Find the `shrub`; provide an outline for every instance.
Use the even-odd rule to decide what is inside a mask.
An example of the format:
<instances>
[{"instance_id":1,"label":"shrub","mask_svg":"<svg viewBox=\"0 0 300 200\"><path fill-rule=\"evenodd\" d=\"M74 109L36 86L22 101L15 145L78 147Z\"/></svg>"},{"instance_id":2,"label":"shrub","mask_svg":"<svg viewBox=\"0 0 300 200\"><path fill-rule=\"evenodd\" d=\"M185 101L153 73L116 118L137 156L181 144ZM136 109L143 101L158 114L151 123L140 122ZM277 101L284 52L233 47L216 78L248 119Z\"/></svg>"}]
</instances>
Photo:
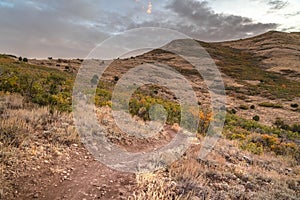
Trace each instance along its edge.
<instances>
[{"instance_id":1,"label":"shrub","mask_svg":"<svg viewBox=\"0 0 300 200\"><path fill-rule=\"evenodd\" d=\"M234 133L230 135L227 137L231 140L242 140L246 139L246 136L244 134L240 133Z\"/></svg>"},{"instance_id":2,"label":"shrub","mask_svg":"<svg viewBox=\"0 0 300 200\"><path fill-rule=\"evenodd\" d=\"M111 102L112 94L110 91L103 89L97 88L96 93L95 99L95 103L96 105L101 107L104 106L111 106Z\"/></svg>"},{"instance_id":3,"label":"shrub","mask_svg":"<svg viewBox=\"0 0 300 200\"><path fill-rule=\"evenodd\" d=\"M300 124L295 124L291 127L291 131L300 133Z\"/></svg>"},{"instance_id":4,"label":"shrub","mask_svg":"<svg viewBox=\"0 0 300 200\"><path fill-rule=\"evenodd\" d=\"M261 118L257 115L253 117L254 122L255 121L259 121L260 119Z\"/></svg>"},{"instance_id":5,"label":"shrub","mask_svg":"<svg viewBox=\"0 0 300 200\"><path fill-rule=\"evenodd\" d=\"M261 135L261 137L259 141L256 141L262 144L264 146L270 148L274 145L276 145L280 144L280 140L277 137L266 134L262 134L264 135Z\"/></svg>"},{"instance_id":6,"label":"shrub","mask_svg":"<svg viewBox=\"0 0 300 200\"><path fill-rule=\"evenodd\" d=\"M91 85L93 86L97 85L99 77L95 74L91 80Z\"/></svg>"},{"instance_id":7,"label":"shrub","mask_svg":"<svg viewBox=\"0 0 300 200\"><path fill-rule=\"evenodd\" d=\"M275 145L272 146L272 150L278 155L290 155L297 159L298 158L299 160L299 148L296 143L290 142L282 142L282 143Z\"/></svg>"},{"instance_id":8,"label":"shrub","mask_svg":"<svg viewBox=\"0 0 300 200\"><path fill-rule=\"evenodd\" d=\"M119 77L118 76L114 76L114 80L116 83L119 79Z\"/></svg>"},{"instance_id":9,"label":"shrub","mask_svg":"<svg viewBox=\"0 0 300 200\"><path fill-rule=\"evenodd\" d=\"M50 60L54 59L52 57L48 57L49 61Z\"/></svg>"},{"instance_id":10,"label":"shrub","mask_svg":"<svg viewBox=\"0 0 300 200\"><path fill-rule=\"evenodd\" d=\"M298 108L300 106L296 103L290 105L292 106L290 107L294 108Z\"/></svg>"},{"instance_id":11,"label":"shrub","mask_svg":"<svg viewBox=\"0 0 300 200\"><path fill-rule=\"evenodd\" d=\"M240 105L239 108L243 110L248 110L250 108L246 105Z\"/></svg>"},{"instance_id":12,"label":"shrub","mask_svg":"<svg viewBox=\"0 0 300 200\"><path fill-rule=\"evenodd\" d=\"M27 58L23 58L23 62L28 62L28 59Z\"/></svg>"},{"instance_id":13,"label":"shrub","mask_svg":"<svg viewBox=\"0 0 300 200\"><path fill-rule=\"evenodd\" d=\"M236 114L238 112L234 109L232 109L231 112L231 114Z\"/></svg>"},{"instance_id":14,"label":"shrub","mask_svg":"<svg viewBox=\"0 0 300 200\"><path fill-rule=\"evenodd\" d=\"M285 124L285 122L280 118L276 118L275 122L274 123L275 126L282 129L287 130L291 129L290 128L289 125Z\"/></svg>"},{"instance_id":15,"label":"shrub","mask_svg":"<svg viewBox=\"0 0 300 200\"><path fill-rule=\"evenodd\" d=\"M250 108L251 109L255 109L255 105L251 105Z\"/></svg>"},{"instance_id":16,"label":"shrub","mask_svg":"<svg viewBox=\"0 0 300 200\"><path fill-rule=\"evenodd\" d=\"M155 98L150 96L139 94L135 94L130 101L129 108L130 108L130 112L132 115L136 115L140 117L145 120L150 120L149 111L152 105L156 104L160 104L164 107L168 114L167 122L168 124L179 123L181 114L180 105L174 102L170 101L160 98Z\"/></svg>"},{"instance_id":17,"label":"shrub","mask_svg":"<svg viewBox=\"0 0 300 200\"><path fill-rule=\"evenodd\" d=\"M28 135L29 129L27 125L22 119L11 118L2 120L1 119L0 126L1 124L0 129L1 134L0 137L0 142L5 145L3 146L8 146L19 147L24 141Z\"/></svg>"},{"instance_id":18,"label":"shrub","mask_svg":"<svg viewBox=\"0 0 300 200\"><path fill-rule=\"evenodd\" d=\"M17 59L20 61L24 60L23 59L21 56Z\"/></svg>"},{"instance_id":19,"label":"shrub","mask_svg":"<svg viewBox=\"0 0 300 200\"><path fill-rule=\"evenodd\" d=\"M259 106L266 107L279 108L283 108L283 105L279 104L276 104L268 102L263 102L259 104Z\"/></svg>"},{"instance_id":20,"label":"shrub","mask_svg":"<svg viewBox=\"0 0 300 200\"><path fill-rule=\"evenodd\" d=\"M263 151L263 149L262 145L255 143L251 142L247 143L249 142L245 142L245 143L241 145L241 148L244 150L246 150L254 154L260 155Z\"/></svg>"}]
</instances>

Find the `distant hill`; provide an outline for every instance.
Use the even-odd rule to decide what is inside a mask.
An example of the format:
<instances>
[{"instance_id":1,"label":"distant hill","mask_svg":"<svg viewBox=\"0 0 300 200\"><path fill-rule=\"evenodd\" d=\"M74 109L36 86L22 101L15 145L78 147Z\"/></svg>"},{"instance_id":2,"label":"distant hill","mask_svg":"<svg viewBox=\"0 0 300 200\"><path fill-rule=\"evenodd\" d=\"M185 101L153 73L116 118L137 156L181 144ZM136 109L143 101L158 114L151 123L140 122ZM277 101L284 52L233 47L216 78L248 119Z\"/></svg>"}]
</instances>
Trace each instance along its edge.
<instances>
[{"instance_id":1,"label":"distant hill","mask_svg":"<svg viewBox=\"0 0 300 200\"><path fill-rule=\"evenodd\" d=\"M283 32L271 31L261 35L251 38L234 41L219 43L222 45L227 46L249 52L255 54L253 55L261 60L261 67L265 68L269 71L277 72L292 79L300 81L300 32L287 33Z\"/></svg>"}]
</instances>

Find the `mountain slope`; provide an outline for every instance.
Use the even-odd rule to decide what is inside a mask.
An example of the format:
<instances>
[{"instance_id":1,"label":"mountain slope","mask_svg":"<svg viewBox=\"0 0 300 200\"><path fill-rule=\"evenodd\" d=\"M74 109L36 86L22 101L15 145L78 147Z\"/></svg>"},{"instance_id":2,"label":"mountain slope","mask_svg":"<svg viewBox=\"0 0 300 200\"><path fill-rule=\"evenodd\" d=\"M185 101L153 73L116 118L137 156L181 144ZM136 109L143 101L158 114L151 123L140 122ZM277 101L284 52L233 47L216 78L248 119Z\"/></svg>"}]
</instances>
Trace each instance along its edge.
<instances>
[{"instance_id":1,"label":"mountain slope","mask_svg":"<svg viewBox=\"0 0 300 200\"><path fill-rule=\"evenodd\" d=\"M237 49L253 53L255 56L261 60L261 67L265 68L269 71L277 72L283 75L292 79L300 81L300 33L288 33L273 31L251 38L235 41L221 43L221 45L228 46Z\"/></svg>"}]
</instances>

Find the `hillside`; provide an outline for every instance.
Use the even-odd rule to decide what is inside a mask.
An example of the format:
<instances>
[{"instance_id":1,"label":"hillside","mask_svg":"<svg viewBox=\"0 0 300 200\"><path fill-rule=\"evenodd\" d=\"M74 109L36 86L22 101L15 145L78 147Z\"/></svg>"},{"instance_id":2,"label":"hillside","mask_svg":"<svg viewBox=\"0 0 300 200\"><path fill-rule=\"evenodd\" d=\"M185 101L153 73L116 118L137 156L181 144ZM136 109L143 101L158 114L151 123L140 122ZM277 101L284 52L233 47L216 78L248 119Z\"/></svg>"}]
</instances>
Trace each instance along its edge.
<instances>
[{"instance_id":1,"label":"hillside","mask_svg":"<svg viewBox=\"0 0 300 200\"><path fill-rule=\"evenodd\" d=\"M111 98L114 87L120 78L129 70L141 64L159 62L174 68L190 81L198 99L201 110L192 113L199 118L197 140L179 160L165 168L152 173L133 174L120 172L110 169L94 159L81 142L76 130L72 114L72 90L76 75L83 59L56 59L50 58L43 60L29 59L28 61L11 55L0 55L0 118L1 176L0 199L134 199L139 200L158 199L300 199L300 192L300 73L300 33L282 33L273 31L248 39L218 43L209 43L198 41L207 51L217 64L225 84L227 97L225 126L221 138L216 146L205 160L199 160L197 156L211 120L210 95L202 78L188 62L176 55L159 49L135 57L114 60L98 84L95 99L96 113L99 123L107 128L106 138L113 143L131 152L149 151L162 147L172 139L179 129L178 125L181 116L179 103L174 94L166 88L155 85L143 86L134 93L130 102L130 112L135 122L142 126L147 125L149 118L149 111L153 104L161 104L169 114L163 129L152 138L142 139L126 134L116 125L111 112ZM108 61L99 60L94 62L100 65Z\"/></svg>"},{"instance_id":2,"label":"hillside","mask_svg":"<svg viewBox=\"0 0 300 200\"><path fill-rule=\"evenodd\" d=\"M222 43L222 45L227 46L249 52L254 54L261 62L261 67L269 71L280 73L280 74L293 80L299 81L300 73L300 33L286 33L280 32L272 31L252 38L241 40L229 42Z\"/></svg>"}]
</instances>

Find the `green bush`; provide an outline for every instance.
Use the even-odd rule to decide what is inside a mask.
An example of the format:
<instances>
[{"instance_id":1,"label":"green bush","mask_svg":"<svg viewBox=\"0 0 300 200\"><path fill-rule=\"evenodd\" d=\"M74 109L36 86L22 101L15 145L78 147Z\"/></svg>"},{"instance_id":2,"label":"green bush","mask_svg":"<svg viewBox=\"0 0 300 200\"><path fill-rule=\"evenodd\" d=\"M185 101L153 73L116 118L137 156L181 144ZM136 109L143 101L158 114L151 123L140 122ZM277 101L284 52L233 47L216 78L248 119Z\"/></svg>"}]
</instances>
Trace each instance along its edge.
<instances>
[{"instance_id":1,"label":"green bush","mask_svg":"<svg viewBox=\"0 0 300 200\"><path fill-rule=\"evenodd\" d=\"M28 62L28 59L27 58L23 58L23 62Z\"/></svg>"},{"instance_id":2,"label":"green bush","mask_svg":"<svg viewBox=\"0 0 300 200\"><path fill-rule=\"evenodd\" d=\"M255 121L259 121L260 119L261 118L257 115L253 117L254 122Z\"/></svg>"},{"instance_id":3,"label":"green bush","mask_svg":"<svg viewBox=\"0 0 300 200\"><path fill-rule=\"evenodd\" d=\"M294 108L298 108L299 106L296 102L295 104L291 104L291 107Z\"/></svg>"},{"instance_id":4,"label":"green bush","mask_svg":"<svg viewBox=\"0 0 300 200\"><path fill-rule=\"evenodd\" d=\"M292 124L291 131L300 133L300 124L294 124L293 126Z\"/></svg>"},{"instance_id":5,"label":"green bush","mask_svg":"<svg viewBox=\"0 0 300 200\"><path fill-rule=\"evenodd\" d=\"M181 113L180 105L174 102L160 98L153 97L149 96L145 96L141 94L135 94L133 98L130 100L129 109L130 107L130 112L132 115L136 115L140 117L145 120L150 120L149 113L151 106L155 104L159 104L163 106L167 112L168 114L167 122L170 124L177 123L179 123L180 119Z\"/></svg>"},{"instance_id":6,"label":"green bush","mask_svg":"<svg viewBox=\"0 0 300 200\"><path fill-rule=\"evenodd\" d=\"M264 107L281 108L283 108L283 105L279 104L276 104L268 102L263 102L259 104L259 106Z\"/></svg>"},{"instance_id":7,"label":"green bush","mask_svg":"<svg viewBox=\"0 0 300 200\"><path fill-rule=\"evenodd\" d=\"M242 144L241 147L244 150L246 150L254 154L260 155L261 153L262 155L263 149L262 145L256 143L250 142L246 142Z\"/></svg>"},{"instance_id":8,"label":"green bush","mask_svg":"<svg viewBox=\"0 0 300 200\"><path fill-rule=\"evenodd\" d=\"M28 64L29 63L16 63L12 61L0 65L4 69L4 73L0 78L0 90L6 92L16 92L21 94L31 101L40 105L48 105L51 107L55 107L62 111L71 111L71 96L74 77L68 73L57 70Z\"/></svg>"},{"instance_id":9,"label":"green bush","mask_svg":"<svg viewBox=\"0 0 300 200\"><path fill-rule=\"evenodd\" d=\"M102 107L103 106L111 106L111 102L112 94L109 90L101 89L102 88L97 88L96 92L95 101L95 105L98 106Z\"/></svg>"},{"instance_id":10,"label":"green bush","mask_svg":"<svg viewBox=\"0 0 300 200\"><path fill-rule=\"evenodd\" d=\"M250 108L246 105L240 105L239 108L243 110L248 110Z\"/></svg>"},{"instance_id":11,"label":"green bush","mask_svg":"<svg viewBox=\"0 0 300 200\"><path fill-rule=\"evenodd\" d=\"M291 129L290 128L289 125L285 124L285 122L280 118L276 118L275 122L274 123L275 126L282 129L287 130Z\"/></svg>"},{"instance_id":12,"label":"green bush","mask_svg":"<svg viewBox=\"0 0 300 200\"><path fill-rule=\"evenodd\" d=\"M116 83L119 79L119 77L118 76L114 76L114 80Z\"/></svg>"},{"instance_id":13,"label":"green bush","mask_svg":"<svg viewBox=\"0 0 300 200\"><path fill-rule=\"evenodd\" d=\"M231 109L230 113L232 114L236 114L238 112L234 109Z\"/></svg>"}]
</instances>

